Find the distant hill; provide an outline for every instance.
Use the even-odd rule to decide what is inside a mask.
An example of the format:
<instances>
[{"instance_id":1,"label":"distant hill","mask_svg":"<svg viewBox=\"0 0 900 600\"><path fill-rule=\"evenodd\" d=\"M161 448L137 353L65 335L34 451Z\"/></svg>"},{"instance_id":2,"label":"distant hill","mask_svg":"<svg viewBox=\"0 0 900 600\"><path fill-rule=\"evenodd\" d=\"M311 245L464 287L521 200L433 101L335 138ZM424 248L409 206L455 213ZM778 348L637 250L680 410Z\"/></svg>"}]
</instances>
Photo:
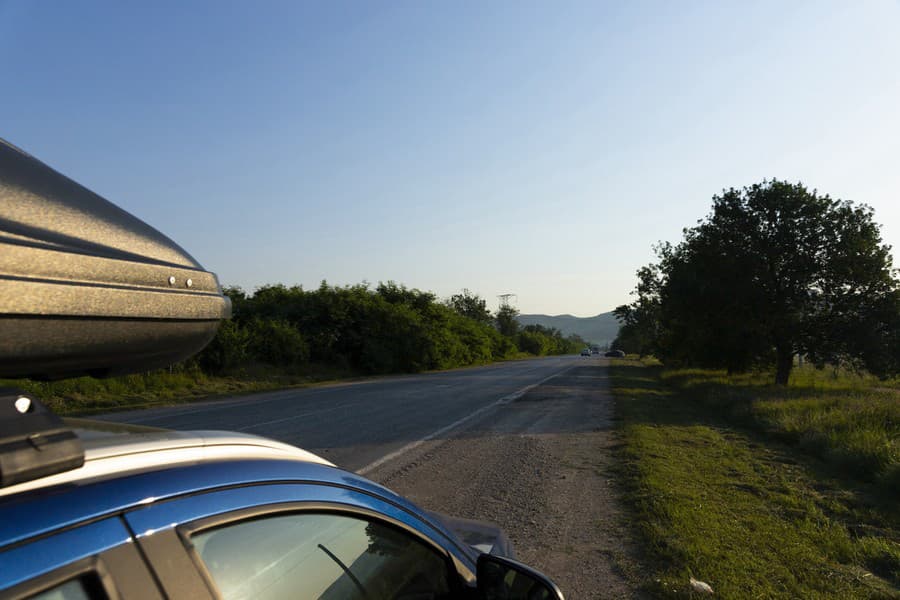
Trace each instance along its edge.
<instances>
[{"instance_id":1,"label":"distant hill","mask_svg":"<svg viewBox=\"0 0 900 600\"><path fill-rule=\"evenodd\" d=\"M519 315L518 320L522 325L537 324L558 329L565 335L577 334L587 341L602 346L612 342L618 332L619 324L611 311L592 317L581 318L566 314L554 316L537 314L525 314Z\"/></svg>"}]
</instances>

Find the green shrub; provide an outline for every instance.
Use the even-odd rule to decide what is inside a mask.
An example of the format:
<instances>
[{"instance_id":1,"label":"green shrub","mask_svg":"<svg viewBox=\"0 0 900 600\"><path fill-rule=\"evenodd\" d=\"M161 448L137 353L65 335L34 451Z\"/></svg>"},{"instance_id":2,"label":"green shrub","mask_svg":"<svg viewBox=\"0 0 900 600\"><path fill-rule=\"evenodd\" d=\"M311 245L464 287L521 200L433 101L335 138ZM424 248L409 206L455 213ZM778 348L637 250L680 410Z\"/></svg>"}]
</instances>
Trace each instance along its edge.
<instances>
[{"instance_id":1,"label":"green shrub","mask_svg":"<svg viewBox=\"0 0 900 600\"><path fill-rule=\"evenodd\" d=\"M298 329L285 320L281 319L269 319L255 318L247 325L247 333L250 340L247 349L248 355L253 359L275 366L286 367L299 366L307 362L309 358L309 348L304 338Z\"/></svg>"}]
</instances>

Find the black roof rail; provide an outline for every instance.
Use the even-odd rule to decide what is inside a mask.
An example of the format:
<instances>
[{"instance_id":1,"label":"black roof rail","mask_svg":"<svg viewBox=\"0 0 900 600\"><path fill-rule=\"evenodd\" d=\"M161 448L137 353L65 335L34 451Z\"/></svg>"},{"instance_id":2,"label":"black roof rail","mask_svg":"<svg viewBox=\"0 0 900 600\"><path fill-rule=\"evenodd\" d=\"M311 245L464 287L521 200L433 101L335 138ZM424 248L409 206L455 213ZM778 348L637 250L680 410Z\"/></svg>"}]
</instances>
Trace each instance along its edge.
<instances>
[{"instance_id":1,"label":"black roof rail","mask_svg":"<svg viewBox=\"0 0 900 600\"><path fill-rule=\"evenodd\" d=\"M74 432L65 425L63 421L34 396L14 388L0 388L0 488L75 469L83 465L85 457L83 445Z\"/></svg>"}]
</instances>

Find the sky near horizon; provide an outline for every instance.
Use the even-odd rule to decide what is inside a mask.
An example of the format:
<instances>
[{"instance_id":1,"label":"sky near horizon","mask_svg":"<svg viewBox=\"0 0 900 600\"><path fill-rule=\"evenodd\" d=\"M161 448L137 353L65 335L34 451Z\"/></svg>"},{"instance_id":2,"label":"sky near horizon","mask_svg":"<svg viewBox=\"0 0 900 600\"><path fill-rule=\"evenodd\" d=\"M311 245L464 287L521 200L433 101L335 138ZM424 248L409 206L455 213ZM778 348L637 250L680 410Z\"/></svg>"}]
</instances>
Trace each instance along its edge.
<instances>
[{"instance_id":1,"label":"sky near horizon","mask_svg":"<svg viewBox=\"0 0 900 600\"><path fill-rule=\"evenodd\" d=\"M497 306L497 294L514 293L521 312L594 316L629 301L636 269L654 259L651 246L661 240L673 241L709 212L713 194L773 178L797 181L835 197L871 205L898 264L900 244L900 1L626 2L173 2L136 3L0 0L1 136L139 217L178 242L226 285L300 284L307 288L391 280L446 297L467 287Z\"/></svg>"}]
</instances>

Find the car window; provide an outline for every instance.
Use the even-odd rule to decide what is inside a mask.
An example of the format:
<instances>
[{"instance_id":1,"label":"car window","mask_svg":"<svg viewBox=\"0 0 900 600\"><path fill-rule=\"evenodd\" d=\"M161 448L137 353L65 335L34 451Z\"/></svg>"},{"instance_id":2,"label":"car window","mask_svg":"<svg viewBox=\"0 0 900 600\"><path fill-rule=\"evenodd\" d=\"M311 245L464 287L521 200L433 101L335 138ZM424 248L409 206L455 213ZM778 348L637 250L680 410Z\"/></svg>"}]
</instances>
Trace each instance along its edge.
<instances>
[{"instance_id":1,"label":"car window","mask_svg":"<svg viewBox=\"0 0 900 600\"><path fill-rule=\"evenodd\" d=\"M33 600L89 600L92 598L106 598L106 595L101 593L89 593L86 584L80 579L74 579L30 597Z\"/></svg>"},{"instance_id":2,"label":"car window","mask_svg":"<svg viewBox=\"0 0 900 600\"><path fill-rule=\"evenodd\" d=\"M364 519L334 514L299 513L261 518L235 523L194 534L191 539L195 549L223 598L228 599L256 598L260 599L299 598L334 600L442 599L450 597L450 577L446 559L419 540L393 527Z\"/></svg>"}]
</instances>

